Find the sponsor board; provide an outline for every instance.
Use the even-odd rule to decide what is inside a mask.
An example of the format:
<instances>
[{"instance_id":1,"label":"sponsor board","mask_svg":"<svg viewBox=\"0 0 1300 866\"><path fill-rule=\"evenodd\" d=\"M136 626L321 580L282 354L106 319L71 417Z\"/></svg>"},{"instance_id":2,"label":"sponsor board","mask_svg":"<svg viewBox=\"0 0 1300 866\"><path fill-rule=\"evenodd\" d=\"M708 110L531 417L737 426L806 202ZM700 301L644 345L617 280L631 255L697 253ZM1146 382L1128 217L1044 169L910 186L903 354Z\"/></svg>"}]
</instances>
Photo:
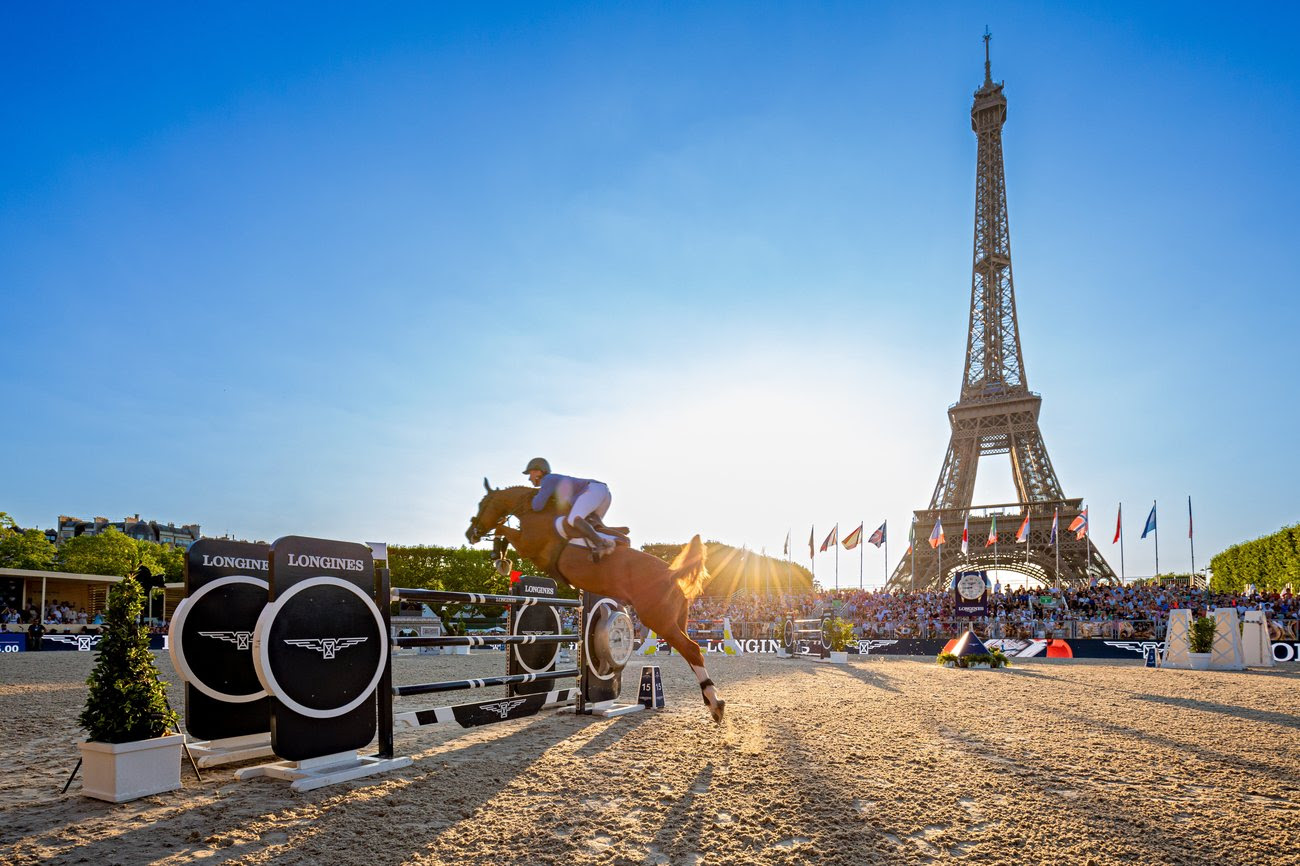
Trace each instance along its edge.
<instances>
[{"instance_id":1,"label":"sponsor board","mask_svg":"<svg viewBox=\"0 0 1300 866\"><path fill-rule=\"evenodd\" d=\"M41 651L66 651L91 653L99 650L103 635L98 634L47 633L42 638ZM33 650L25 633L0 633L0 653L24 652ZM169 646L169 635L150 634L148 647L152 650L167 650Z\"/></svg>"},{"instance_id":2,"label":"sponsor board","mask_svg":"<svg viewBox=\"0 0 1300 866\"><path fill-rule=\"evenodd\" d=\"M1154 640L1062 639L1004 639L984 640L989 648L998 648L1011 658L1096 659L1127 659L1142 663L1149 648L1163 652L1164 642ZM850 644L849 653L866 654L932 656L942 652L951 639L943 638L861 639ZM1300 662L1300 642L1275 642L1270 644L1276 662ZM776 654L780 646L778 640L738 640L746 654ZM710 654L724 654L724 641L718 639L700 643L701 649ZM658 652L670 652L667 643L661 640Z\"/></svg>"}]
</instances>

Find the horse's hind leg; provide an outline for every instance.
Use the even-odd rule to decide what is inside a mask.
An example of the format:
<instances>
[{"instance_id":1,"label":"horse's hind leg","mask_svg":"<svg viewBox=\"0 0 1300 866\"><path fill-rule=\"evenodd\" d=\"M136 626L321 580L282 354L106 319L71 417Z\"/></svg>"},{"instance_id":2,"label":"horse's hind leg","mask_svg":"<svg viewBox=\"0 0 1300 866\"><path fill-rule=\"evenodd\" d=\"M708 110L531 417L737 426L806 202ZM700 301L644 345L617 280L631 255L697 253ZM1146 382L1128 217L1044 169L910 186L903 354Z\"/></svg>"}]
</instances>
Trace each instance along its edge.
<instances>
[{"instance_id":1,"label":"horse's hind leg","mask_svg":"<svg viewBox=\"0 0 1300 866\"><path fill-rule=\"evenodd\" d=\"M683 656L697 677L704 701L716 723L722 721L725 706L725 702L718 697L715 685L709 676L704 664L703 654L698 644L688 636L680 626L674 624L659 635Z\"/></svg>"}]
</instances>

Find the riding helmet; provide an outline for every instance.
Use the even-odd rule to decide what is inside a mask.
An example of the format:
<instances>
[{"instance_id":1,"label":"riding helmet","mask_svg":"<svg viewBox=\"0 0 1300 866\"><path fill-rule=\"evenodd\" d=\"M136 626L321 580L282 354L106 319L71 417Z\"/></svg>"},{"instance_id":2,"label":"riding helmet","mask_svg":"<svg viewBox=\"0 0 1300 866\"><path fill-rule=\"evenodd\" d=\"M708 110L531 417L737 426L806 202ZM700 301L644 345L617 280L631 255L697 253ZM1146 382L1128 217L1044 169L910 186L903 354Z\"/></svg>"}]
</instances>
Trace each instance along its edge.
<instances>
[{"instance_id":1,"label":"riding helmet","mask_svg":"<svg viewBox=\"0 0 1300 866\"><path fill-rule=\"evenodd\" d=\"M523 474L527 475L534 470L539 470L544 474L550 474L551 470L549 463L546 459L538 457L529 461Z\"/></svg>"}]
</instances>

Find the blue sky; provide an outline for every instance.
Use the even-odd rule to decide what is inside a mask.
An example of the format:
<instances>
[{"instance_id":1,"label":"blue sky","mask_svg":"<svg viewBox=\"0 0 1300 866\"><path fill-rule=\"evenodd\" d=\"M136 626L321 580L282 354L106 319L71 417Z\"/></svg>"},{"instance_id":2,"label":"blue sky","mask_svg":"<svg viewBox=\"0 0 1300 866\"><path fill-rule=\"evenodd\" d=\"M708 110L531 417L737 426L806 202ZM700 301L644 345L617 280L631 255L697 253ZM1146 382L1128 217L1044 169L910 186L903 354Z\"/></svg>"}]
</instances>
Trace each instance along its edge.
<instances>
[{"instance_id":1,"label":"blue sky","mask_svg":"<svg viewBox=\"0 0 1300 866\"><path fill-rule=\"evenodd\" d=\"M993 31L993 71L1010 101L1004 140L1014 268L1028 383L1044 397L1041 427L1066 494L1085 497L1102 550L1119 566L1110 542L1116 503L1126 503L1128 574L1151 574L1153 550L1135 531L1153 499L1161 500L1161 569L1187 568L1185 497L1196 500L1198 566L1223 547L1300 520L1294 385L1300 173L1300 16L1287 4L491 4L230 4L199 10L158 5L12 7L0 57L7 88L0 146L0 360L12 408L1 439L0 505L25 525L51 526L60 513L200 522L207 533L266 539L289 534L456 545L488 477L511 484L532 455L613 487L612 521L631 524L638 543L704 536L778 553L785 535L889 520L897 557L911 509L927 505L948 439L945 408L958 397L968 316L975 152L968 109L982 78L984 25ZM982 461L977 500L1014 498L1005 460ZM867 576L881 573L881 554L868 548Z\"/></svg>"}]
</instances>

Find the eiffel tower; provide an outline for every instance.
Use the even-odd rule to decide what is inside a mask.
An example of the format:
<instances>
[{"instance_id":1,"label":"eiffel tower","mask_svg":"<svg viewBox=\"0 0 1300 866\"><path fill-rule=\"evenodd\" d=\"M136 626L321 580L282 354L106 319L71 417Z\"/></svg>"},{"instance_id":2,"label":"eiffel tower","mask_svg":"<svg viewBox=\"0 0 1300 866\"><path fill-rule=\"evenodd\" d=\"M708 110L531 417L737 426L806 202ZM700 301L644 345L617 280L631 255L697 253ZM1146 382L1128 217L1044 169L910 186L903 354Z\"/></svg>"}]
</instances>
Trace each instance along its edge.
<instances>
[{"instance_id":1,"label":"eiffel tower","mask_svg":"<svg viewBox=\"0 0 1300 866\"><path fill-rule=\"evenodd\" d=\"M1016 571L1051 585L1085 585L1092 579L1117 582L1114 573L1087 536L1082 540L1066 529L1082 509L1082 499L1066 498L1052 466L1038 422L1042 396L1028 389L1017 318L1012 273L1001 134L1007 105L1002 83L992 81L989 54L990 33L985 32L985 80L975 94L970 120L978 142L971 308L965 365L959 401L948 408L951 438L929 508L915 511L913 552L904 555L888 582L892 589L946 589L953 571L971 569ZM977 466L982 456L1008 454L1019 501L985 506L972 506ZM947 542L933 549L927 542L938 519L942 522ZM960 554L960 530L969 519L969 555ZM1015 543L1015 536L1027 513L1029 517L1028 543ZM995 519L999 543L985 546ZM1057 544L1051 542L1051 527L1054 515L1058 521Z\"/></svg>"}]
</instances>

